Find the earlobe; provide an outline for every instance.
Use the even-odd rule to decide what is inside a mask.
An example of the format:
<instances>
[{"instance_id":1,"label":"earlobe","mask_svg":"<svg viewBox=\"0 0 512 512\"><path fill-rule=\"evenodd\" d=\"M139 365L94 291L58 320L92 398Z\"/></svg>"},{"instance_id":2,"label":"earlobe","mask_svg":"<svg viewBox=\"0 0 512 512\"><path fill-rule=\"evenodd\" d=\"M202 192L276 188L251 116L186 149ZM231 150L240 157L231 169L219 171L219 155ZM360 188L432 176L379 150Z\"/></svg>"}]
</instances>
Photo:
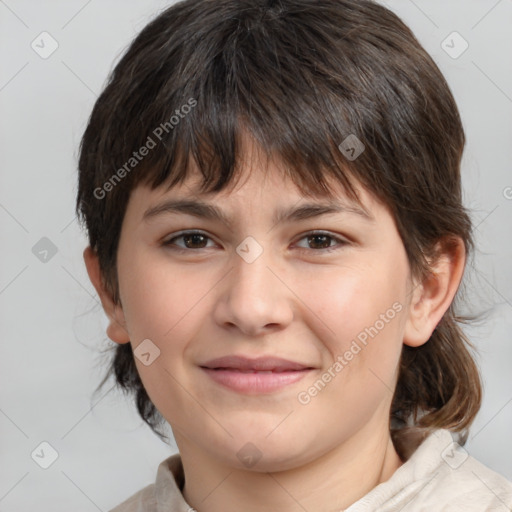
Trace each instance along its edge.
<instances>
[{"instance_id":1,"label":"earlobe","mask_svg":"<svg viewBox=\"0 0 512 512\"><path fill-rule=\"evenodd\" d=\"M89 278L100 298L104 310L109 320L109 324L106 331L107 336L113 341L120 344L128 343L130 341L122 308L120 305L114 303L112 296L105 288L102 281L101 271L97 254L93 251L91 247L87 246L83 253L85 263Z\"/></svg>"},{"instance_id":2,"label":"earlobe","mask_svg":"<svg viewBox=\"0 0 512 512\"><path fill-rule=\"evenodd\" d=\"M408 346L417 347L422 345L429 340L434 330L451 304L455 296L462 279L466 258L464 242L459 237L449 239L436 262L432 267L432 271L423 281L414 284L411 303L410 302L404 333L403 343Z\"/></svg>"}]
</instances>

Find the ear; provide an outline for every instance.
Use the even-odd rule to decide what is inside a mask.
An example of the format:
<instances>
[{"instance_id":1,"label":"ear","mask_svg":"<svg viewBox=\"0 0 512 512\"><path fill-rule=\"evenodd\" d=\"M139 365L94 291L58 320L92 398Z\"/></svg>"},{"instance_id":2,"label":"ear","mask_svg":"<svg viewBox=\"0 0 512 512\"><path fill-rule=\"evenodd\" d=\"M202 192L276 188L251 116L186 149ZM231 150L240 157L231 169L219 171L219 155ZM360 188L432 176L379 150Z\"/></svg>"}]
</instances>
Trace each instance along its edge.
<instances>
[{"instance_id":1,"label":"ear","mask_svg":"<svg viewBox=\"0 0 512 512\"><path fill-rule=\"evenodd\" d=\"M104 287L101 277L101 273L98 256L89 245L84 251L83 255L88 274L90 279L100 298L104 310L109 319L109 324L106 331L108 337L113 341L120 344L128 343L130 341L128 333L126 329L126 323L123 311L122 306L115 304L111 295Z\"/></svg>"},{"instance_id":2,"label":"ear","mask_svg":"<svg viewBox=\"0 0 512 512\"><path fill-rule=\"evenodd\" d=\"M429 340L433 332L452 302L462 279L466 258L464 242L459 236L450 239L445 243L439 242L438 247L440 251L440 255L432 267L432 271L421 283L414 283L413 295L409 308L405 327L403 343L409 346L416 347L421 346Z\"/></svg>"}]
</instances>

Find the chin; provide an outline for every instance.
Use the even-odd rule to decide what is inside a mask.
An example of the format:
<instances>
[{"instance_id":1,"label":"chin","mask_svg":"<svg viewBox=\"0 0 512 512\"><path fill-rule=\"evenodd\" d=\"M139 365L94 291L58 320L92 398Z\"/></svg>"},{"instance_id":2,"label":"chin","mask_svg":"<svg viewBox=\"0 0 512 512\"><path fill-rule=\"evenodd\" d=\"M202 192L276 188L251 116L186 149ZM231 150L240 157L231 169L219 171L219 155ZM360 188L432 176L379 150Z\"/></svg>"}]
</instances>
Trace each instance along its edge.
<instances>
[{"instance_id":1,"label":"chin","mask_svg":"<svg viewBox=\"0 0 512 512\"><path fill-rule=\"evenodd\" d=\"M239 470L244 470L256 472L277 472L289 470L309 462L314 459L314 455L305 453L303 445L296 442L304 437L298 432L294 433L283 431L279 437L275 432L265 437L273 429L259 429L252 435L250 430L246 430L244 434L237 435L232 431L233 436L224 447L220 447L221 453L215 456L225 458L228 453L230 458L225 462Z\"/></svg>"},{"instance_id":2,"label":"chin","mask_svg":"<svg viewBox=\"0 0 512 512\"><path fill-rule=\"evenodd\" d=\"M308 458L306 454L302 451L299 453L292 453L288 450L283 450L278 452L262 449L261 452L261 457L252 466L244 464L237 458L235 462L235 467L240 470L244 470L262 473L277 473L294 469L308 463L314 459L313 454Z\"/></svg>"}]
</instances>

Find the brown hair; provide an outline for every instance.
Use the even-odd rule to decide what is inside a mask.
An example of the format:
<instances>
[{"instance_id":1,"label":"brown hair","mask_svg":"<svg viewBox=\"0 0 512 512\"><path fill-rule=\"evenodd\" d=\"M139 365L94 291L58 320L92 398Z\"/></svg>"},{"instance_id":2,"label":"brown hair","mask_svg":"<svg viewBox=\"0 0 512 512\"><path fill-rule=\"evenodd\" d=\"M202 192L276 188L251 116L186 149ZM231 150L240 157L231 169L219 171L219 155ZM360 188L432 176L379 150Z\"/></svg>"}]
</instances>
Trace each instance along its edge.
<instances>
[{"instance_id":1,"label":"brown hair","mask_svg":"<svg viewBox=\"0 0 512 512\"><path fill-rule=\"evenodd\" d=\"M291 179L305 195L312 192L330 196L328 176L343 185L351 199L360 202L352 183L354 179L391 208L414 276L427 277L438 241L445 249L455 237L462 237L468 256L473 250L471 221L461 199L460 165L465 138L457 106L442 73L408 28L394 13L371 0L186 0L168 7L143 29L118 62L92 112L80 146L77 214L87 229L90 246L97 252L105 286L119 304L116 258L121 226L131 190L144 183L153 189L166 183L170 188L187 178L189 157L194 157L204 178L202 191L221 191L237 176L241 131L246 128L267 154L279 157ZM466 433L481 405L480 375L469 349L473 348L458 324L471 318L456 315L454 300L427 343L417 348L403 346L398 381L391 409L392 436L399 453L405 436L411 431L445 428ZM140 416L162 438L156 427L164 421L146 393L135 366L131 343L117 345L101 388L111 373L121 388L134 394ZM344 158L338 145L353 134L366 146L356 159ZM143 158L134 158L134 151L151 143L157 143Z\"/></svg>"}]
</instances>

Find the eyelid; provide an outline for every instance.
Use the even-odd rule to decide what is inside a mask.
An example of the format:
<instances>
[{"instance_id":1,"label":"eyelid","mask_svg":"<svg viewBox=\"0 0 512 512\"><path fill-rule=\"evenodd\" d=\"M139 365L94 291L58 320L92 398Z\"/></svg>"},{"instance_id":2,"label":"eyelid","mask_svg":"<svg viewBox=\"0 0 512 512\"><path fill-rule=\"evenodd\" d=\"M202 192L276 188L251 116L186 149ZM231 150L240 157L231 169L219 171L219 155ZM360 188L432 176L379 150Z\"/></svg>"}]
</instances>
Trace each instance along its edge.
<instances>
[{"instance_id":1,"label":"eyelid","mask_svg":"<svg viewBox=\"0 0 512 512\"><path fill-rule=\"evenodd\" d=\"M336 241L337 245L319 249L314 249L299 247L297 250L320 253L327 253L341 248L351 243L348 238L325 230L311 230L302 234L293 242L294 244L303 239L308 237L317 235L319 236L324 235ZM203 230L190 229L177 232L162 240L161 245L165 247L166 246L179 252L200 252L200 251L209 248L189 249L177 246L174 246L169 242L187 235L202 235L209 240L215 241L213 237Z\"/></svg>"},{"instance_id":2,"label":"eyelid","mask_svg":"<svg viewBox=\"0 0 512 512\"><path fill-rule=\"evenodd\" d=\"M162 240L161 245L166 246L172 246L171 241L182 237L188 235L202 235L206 238L210 240L214 241L214 238L206 232L201 230L190 229L186 230L179 231L167 237ZM181 247L174 247L172 249L181 250L188 252L196 251L197 252L202 249L185 249Z\"/></svg>"},{"instance_id":3,"label":"eyelid","mask_svg":"<svg viewBox=\"0 0 512 512\"><path fill-rule=\"evenodd\" d=\"M341 247L349 244L350 242L347 238L333 233L329 231L321 230L312 230L303 234L302 233L295 243L305 238L312 236L319 236L324 235L336 241L338 245L322 249L314 249L300 248L300 249L312 251L317 252L327 252L341 248Z\"/></svg>"}]
</instances>

